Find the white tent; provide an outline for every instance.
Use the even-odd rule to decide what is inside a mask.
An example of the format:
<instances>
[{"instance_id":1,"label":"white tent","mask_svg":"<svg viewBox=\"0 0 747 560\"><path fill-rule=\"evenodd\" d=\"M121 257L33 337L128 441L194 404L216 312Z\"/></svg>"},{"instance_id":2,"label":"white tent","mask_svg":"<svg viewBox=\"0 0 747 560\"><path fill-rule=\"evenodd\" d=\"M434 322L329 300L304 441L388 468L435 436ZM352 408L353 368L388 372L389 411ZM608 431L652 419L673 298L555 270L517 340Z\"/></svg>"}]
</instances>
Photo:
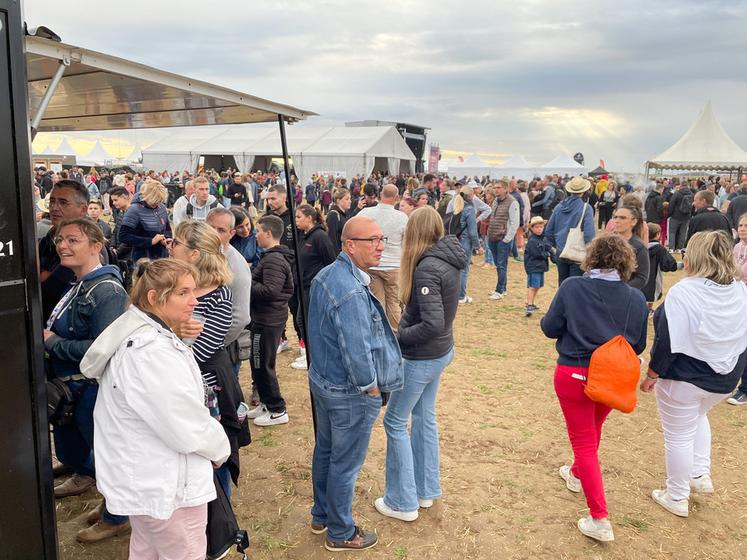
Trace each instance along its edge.
<instances>
[{"instance_id":1,"label":"white tent","mask_svg":"<svg viewBox=\"0 0 747 560\"><path fill-rule=\"evenodd\" d=\"M471 178L476 177L490 176L493 172L493 166L485 162L475 153L465 159L462 163L451 165L448 168L448 174L453 177L458 178L467 177Z\"/></svg>"},{"instance_id":2,"label":"white tent","mask_svg":"<svg viewBox=\"0 0 747 560\"><path fill-rule=\"evenodd\" d=\"M528 180L532 179L536 174L536 166L531 164L521 155L514 154L507 160L501 164L493 168L492 176L498 178L503 177Z\"/></svg>"},{"instance_id":3,"label":"white tent","mask_svg":"<svg viewBox=\"0 0 747 560\"><path fill-rule=\"evenodd\" d=\"M78 164L85 166L103 166L111 163L113 159L112 155L107 152L99 140L96 141L93 147L84 157L78 158Z\"/></svg>"},{"instance_id":4,"label":"white tent","mask_svg":"<svg viewBox=\"0 0 747 560\"><path fill-rule=\"evenodd\" d=\"M131 163L138 162L142 155L142 150L140 145L137 141L133 147L130 153L121 159L127 163Z\"/></svg>"},{"instance_id":5,"label":"white tent","mask_svg":"<svg viewBox=\"0 0 747 560\"><path fill-rule=\"evenodd\" d=\"M588 173L588 168L578 163L569 155L565 153L559 155L549 162L541 166L536 171L544 175L552 174L574 176Z\"/></svg>"},{"instance_id":6,"label":"white tent","mask_svg":"<svg viewBox=\"0 0 747 560\"><path fill-rule=\"evenodd\" d=\"M62 141L55 151L55 155L66 156L76 156L78 155L75 149L71 145L67 137L63 137Z\"/></svg>"},{"instance_id":7,"label":"white tent","mask_svg":"<svg viewBox=\"0 0 747 560\"><path fill-rule=\"evenodd\" d=\"M708 101L696 120L680 139L668 149L656 157L646 162L647 173L649 168L688 170L735 170L741 167L747 167L747 153L734 142L725 131L713 113L710 100Z\"/></svg>"},{"instance_id":8,"label":"white tent","mask_svg":"<svg viewBox=\"0 0 747 560\"><path fill-rule=\"evenodd\" d=\"M33 149L33 144L32 147L32 154L36 156L36 155L41 156L47 156L54 155L54 151L48 146L50 145L45 145L44 147L37 150Z\"/></svg>"},{"instance_id":9,"label":"white tent","mask_svg":"<svg viewBox=\"0 0 747 560\"><path fill-rule=\"evenodd\" d=\"M336 174L350 178L355 175L368 175L375 170L396 173L400 171L414 171L415 157L395 127L289 127L287 131L288 150L299 180L304 182L315 172ZM143 150L143 164L147 169L196 170L200 156L215 155L233 156L240 170L247 170L267 167L270 158L282 156L278 129L233 126L229 127L203 127L199 129L182 129L155 143Z\"/></svg>"}]
</instances>

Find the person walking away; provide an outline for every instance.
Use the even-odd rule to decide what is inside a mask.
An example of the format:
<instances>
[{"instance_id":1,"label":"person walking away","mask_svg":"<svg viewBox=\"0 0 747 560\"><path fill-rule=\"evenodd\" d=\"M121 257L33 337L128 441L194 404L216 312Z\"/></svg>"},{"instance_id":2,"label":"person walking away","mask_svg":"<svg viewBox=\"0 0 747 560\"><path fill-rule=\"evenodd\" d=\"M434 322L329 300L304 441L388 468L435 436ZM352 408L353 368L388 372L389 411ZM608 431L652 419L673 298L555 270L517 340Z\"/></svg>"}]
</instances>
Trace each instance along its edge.
<instances>
[{"instance_id":1,"label":"person walking away","mask_svg":"<svg viewBox=\"0 0 747 560\"><path fill-rule=\"evenodd\" d=\"M474 299L467 295L467 285L468 275L473 253L479 248L479 237L475 209L472 203L472 199L475 195L472 187L465 185L454 198L444 221L445 230L447 235L455 235L467 258L465 265L460 272L459 304L471 303Z\"/></svg>"},{"instance_id":2,"label":"person walking away","mask_svg":"<svg viewBox=\"0 0 747 560\"><path fill-rule=\"evenodd\" d=\"M172 232L164 202L167 196L166 188L160 183L156 181L146 181L132 201L122 220L119 232L119 242L131 247L131 259L133 263L142 258L148 258L152 260L166 257L168 253L168 241L172 236Z\"/></svg>"},{"instance_id":3,"label":"person walking away","mask_svg":"<svg viewBox=\"0 0 747 560\"><path fill-rule=\"evenodd\" d=\"M325 229L325 225L318 211L307 204L302 204L296 210L296 224L302 235L299 245L299 260L303 284L302 286L296 286L294 297L289 301L300 346L300 354L290 366L294 369L308 369L305 345L306 335L299 307L304 306L303 310L308 310L308 299L312 281L319 271L334 261L336 257L334 249Z\"/></svg>"},{"instance_id":4,"label":"person walking away","mask_svg":"<svg viewBox=\"0 0 747 560\"><path fill-rule=\"evenodd\" d=\"M661 226L661 224L664 219L665 211L663 195L662 194L664 186L662 183L656 183L654 189L650 191L645 200L644 208L645 212L645 218L647 223L653 223Z\"/></svg>"},{"instance_id":5,"label":"person walking away","mask_svg":"<svg viewBox=\"0 0 747 560\"><path fill-rule=\"evenodd\" d=\"M497 281L495 290L489 294L489 299L494 300L502 299L505 295L507 290L507 278L509 250L519 224L519 206L514 197L509 195L507 182L499 179L494 186L496 197L490 219L488 230L489 247L497 270Z\"/></svg>"},{"instance_id":6,"label":"person walking away","mask_svg":"<svg viewBox=\"0 0 747 560\"><path fill-rule=\"evenodd\" d=\"M332 198L333 202L329 210L326 215L327 232L334 247L337 255L341 250L342 245L341 238L342 230L347 220L352 201L350 192L347 188L341 187L334 191Z\"/></svg>"},{"instance_id":7,"label":"person walking away","mask_svg":"<svg viewBox=\"0 0 747 560\"><path fill-rule=\"evenodd\" d=\"M536 216L529 221L530 236L525 247L524 266L527 277L527 300L525 308L526 317L531 317L533 313L540 308L534 304L538 292L544 285L544 273L550 269L548 259L554 259L553 249L544 236L545 220L540 216Z\"/></svg>"},{"instance_id":8,"label":"person walking away","mask_svg":"<svg viewBox=\"0 0 747 560\"><path fill-rule=\"evenodd\" d=\"M460 272L467 264L468 256L453 235L444 236L444 223L435 209L426 206L413 212L406 233L403 248L401 298L405 311L399 326L398 338L404 359L404 388L392 394L383 420L387 436L386 483L385 495L375 500L375 508L383 515L404 521L417 520L419 508L429 508L441 495L438 431L435 406L441 374L454 357L454 343L452 325L457 309L456 291L460 281ZM408 424L412 418L412 435L408 434Z\"/></svg>"},{"instance_id":9,"label":"person walking away","mask_svg":"<svg viewBox=\"0 0 747 560\"><path fill-rule=\"evenodd\" d=\"M320 196L320 200L322 211L326 215L329 211L330 207L332 203L332 196L331 187L327 184L322 191Z\"/></svg>"},{"instance_id":10,"label":"person walking away","mask_svg":"<svg viewBox=\"0 0 747 560\"><path fill-rule=\"evenodd\" d=\"M599 541L613 541L614 535L609 517L598 453L604 423L612 408L592 400L583 393L591 355L598 347L621 334L638 355L645 349L647 330L647 307L642 293L626 284L635 269L635 256L629 244L619 236L614 234L594 239L581 266L585 273L582 277L570 277L560 285L546 315L541 320L540 325L545 336L555 339L558 356L553 385L564 416L574 458L572 465L561 465L559 472L569 490L576 493L583 491L591 515L578 520L577 527L582 534Z\"/></svg>"},{"instance_id":11,"label":"person walking away","mask_svg":"<svg viewBox=\"0 0 747 560\"><path fill-rule=\"evenodd\" d=\"M642 290L646 299L648 306L650 315L653 316L653 303L659 300L663 293L663 272L673 272L682 268L682 262L678 263L665 247L660 243L661 227L656 223L647 223L649 234L648 252L649 258L649 276L645 285Z\"/></svg>"},{"instance_id":12,"label":"person walking away","mask_svg":"<svg viewBox=\"0 0 747 560\"><path fill-rule=\"evenodd\" d=\"M747 212L738 219L737 225L737 229L739 241L735 246L733 250L735 259L741 271L743 282L747 283ZM735 393L726 401L730 404L739 406L747 403L747 366L742 374L740 384Z\"/></svg>"},{"instance_id":13,"label":"person walking away","mask_svg":"<svg viewBox=\"0 0 747 560\"><path fill-rule=\"evenodd\" d=\"M129 547L129 558L170 558L184 560L202 560L206 554L207 503L216 498L212 465L222 465L230 453L230 445L218 421L212 418L204 405L205 394L200 371L190 350L174 333L178 325L188 321L196 304L194 270L188 264L168 259L144 263L131 294L132 305L95 340L81 361L81 371L100 387L93 414L96 426L94 441L97 484L111 510L122 516L129 515L132 528Z\"/></svg>"},{"instance_id":14,"label":"person walking away","mask_svg":"<svg viewBox=\"0 0 747 560\"><path fill-rule=\"evenodd\" d=\"M174 203L172 215L173 225L175 227L180 223L188 218L186 211L191 197L195 193L194 180L188 180L184 185L183 194Z\"/></svg>"},{"instance_id":15,"label":"person walking away","mask_svg":"<svg viewBox=\"0 0 747 560\"><path fill-rule=\"evenodd\" d=\"M342 233L343 249L333 264L322 269L312 281L309 309L309 340L311 351L308 378L317 416L317 433L312 462L313 500L311 530L318 535L326 532L325 547L329 551L361 550L373 547L378 541L377 533L364 530L354 523L352 512L355 482L366 455L372 428L382 405L381 393L399 391L403 385L403 367L399 345L382 306L369 289L371 267L379 265L384 247L384 235L375 220L359 215L347 221Z\"/></svg>"},{"instance_id":16,"label":"person walking away","mask_svg":"<svg viewBox=\"0 0 747 560\"><path fill-rule=\"evenodd\" d=\"M689 242L683 259L686 277L670 289L664 303L654 314L655 335L647 374L640 388L646 394L654 389L665 442L666 485L664 489L654 489L651 495L654 501L667 511L679 517L688 517L690 493L713 494L714 486L711 476L711 431L707 415L710 409L723 400L734 390L747 363L747 289L733 255L731 239L720 230L696 233Z\"/></svg>"},{"instance_id":17,"label":"person walking away","mask_svg":"<svg viewBox=\"0 0 747 560\"><path fill-rule=\"evenodd\" d=\"M294 291L292 269L293 253L280 243L284 228L282 220L276 216L264 216L258 221L257 234L257 242L263 250L259 263L252 272L251 303L252 322L250 327L252 343L251 369L253 382L257 392L259 401L246 415L261 427L289 422L286 403L282 396L275 368L278 344L288 317L288 302Z\"/></svg>"},{"instance_id":18,"label":"person walking away","mask_svg":"<svg viewBox=\"0 0 747 560\"><path fill-rule=\"evenodd\" d=\"M682 184L672 195L667 208L669 217L668 230L669 248L673 251L681 251L685 246L688 227L692 212L692 207L694 194L686 184Z\"/></svg>"},{"instance_id":19,"label":"person walking away","mask_svg":"<svg viewBox=\"0 0 747 560\"><path fill-rule=\"evenodd\" d=\"M686 242L688 244L690 239L696 232L720 230L725 232L729 238L732 238L732 229L727 217L722 214L718 209L714 207L715 194L707 189L696 193L693 199L693 215L688 224Z\"/></svg>"},{"instance_id":20,"label":"person walking away","mask_svg":"<svg viewBox=\"0 0 747 560\"><path fill-rule=\"evenodd\" d=\"M373 218L381 229L386 239L380 265L371 267L370 273L371 279L370 288L376 298L384 305L390 325L396 329L400 319L401 312L399 298L399 273L403 239L408 221L407 215L394 208L399 195L395 184L386 184L381 191L381 200L377 206L365 208L357 215Z\"/></svg>"},{"instance_id":21,"label":"person walking away","mask_svg":"<svg viewBox=\"0 0 747 560\"><path fill-rule=\"evenodd\" d=\"M634 273L628 281L629 285L642 291L648 281L650 270L649 254L646 246L642 240L644 223L640 211L640 207L624 205L616 210L613 217L614 227L614 231L629 243L634 251L637 265Z\"/></svg>"},{"instance_id":22,"label":"person walking away","mask_svg":"<svg viewBox=\"0 0 747 560\"><path fill-rule=\"evenodd\" d=\"M70 423L55 423L53 432L56 455L61 463L73 471L73 475L54 489L54 496L58 499L81 494L95 485L94 446L94 408L99 388L95 380L86 379L81 373L80 364L86 352L95 340L124 310L127 303L127 295L118 269L111 265L102 266L99 257L104 241L103 234L98 226L87 217L60 221L54 239L61 265L73 272L75 282L52 310L43 333L48 372L55 381L64 383L73 397L74 412ZM128 518L114 515L100 505L88 513L87 520L91 526L78 532L76 540L86 543L98 542L129 531Z\"/></svg>"},{"instance_id":23,"label":"person walking away","mask_svg":"<svg viewBox=\"0 0 747 560\"><path fill-rule=\"evenodd\" d=\"M548 221L545 228L545 236L548 242L556 249L558 277L558 285L562 284L565 279L582 275L580 263L561 257L564 248L571 228L580 227L583 233L584 241L587 246L594 238L595 234L593 210L588 204L583 201L582 195L591 188L590 182L581 177L575 177L567 183L565 188L569 196L560 203L553 212Z\"/></svg>"}]
</instances>

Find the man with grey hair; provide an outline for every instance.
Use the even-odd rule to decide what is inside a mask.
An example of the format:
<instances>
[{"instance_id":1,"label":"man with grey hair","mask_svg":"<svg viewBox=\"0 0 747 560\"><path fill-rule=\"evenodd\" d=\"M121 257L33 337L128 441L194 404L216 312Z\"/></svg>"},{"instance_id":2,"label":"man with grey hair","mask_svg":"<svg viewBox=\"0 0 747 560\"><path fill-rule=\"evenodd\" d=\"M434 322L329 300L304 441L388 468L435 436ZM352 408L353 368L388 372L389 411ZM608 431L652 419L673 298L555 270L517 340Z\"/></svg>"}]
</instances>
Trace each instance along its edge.
<instances>
[{"instance_id":1,"label":"man with grey hair","mask_svg":"<svg viewBox=\"0 0 747 560\"><path fill-rule=\"evenodd\" d=\"M384 305L389 322L393 329L397 328L401 314L399 299L399 284L398 280L402 248L402 242L409 217L402 212L394 208L399 196L396 185L389 183L382 188L379 205L363 208L358 215L374 219L381 229L386 240L380 265L372 267L369 273L371 277L370 289L378 300Z\"/></svg>"},{"instance_id":2,"label":"man with grey hair","mask_svg":"<svg viewBox=\"0 0 747 560\"><path fill-rule=\"evenodd\" d=\"M173 226L176 227L179 223L187 218L187 212L186 212L189 201L195 191L193 181L190 180L185 183L183 195L174 202L173 209Z\"/></svg>"},{"instance_id":3,"label":"man with grey hair","mask_svg":"<svg viewBox=\"0 0 747 560\"><path fill-rule=\"evenodd\" d=\"M228 331L225 338L225 345L235 370L238 375L241 362L239 358L238 345L239 336L250 323L251 272L248 264L244 258L229 242L235 231L235 218L232 212L228 209L220 207L212 209L207 216L206 222L217 232L221 240L223 254L226 258L233 277L229 287L233 295L232 318L231 326Z\"/></svg>"}]
</instances>

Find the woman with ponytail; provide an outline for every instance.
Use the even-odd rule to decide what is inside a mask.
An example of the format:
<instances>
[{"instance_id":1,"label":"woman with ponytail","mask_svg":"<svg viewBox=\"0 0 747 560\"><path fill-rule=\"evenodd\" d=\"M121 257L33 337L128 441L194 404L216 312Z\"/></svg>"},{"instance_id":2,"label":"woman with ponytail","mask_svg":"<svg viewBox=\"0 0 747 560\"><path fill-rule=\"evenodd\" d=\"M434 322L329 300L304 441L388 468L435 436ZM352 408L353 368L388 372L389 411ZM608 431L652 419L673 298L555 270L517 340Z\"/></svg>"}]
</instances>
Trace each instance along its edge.
<instances>
[{"instance_id":1,"label":"woman with ponytail","mask_svg":"<svg viewBox=\"0 0 747 560\"><path fill-rule=\"evenodd\" d=\"M472 187L464 185L453 199L453 209L451 214L447 214L445 220L446 234L456 236L467 257L467 265L461 270L459 300L460 304L472 302L472 298L467 295L467 282L472 253L479 248L479 240L476 217L476 212L473 202L474 192Z\"/></svg>"}]
</instances>

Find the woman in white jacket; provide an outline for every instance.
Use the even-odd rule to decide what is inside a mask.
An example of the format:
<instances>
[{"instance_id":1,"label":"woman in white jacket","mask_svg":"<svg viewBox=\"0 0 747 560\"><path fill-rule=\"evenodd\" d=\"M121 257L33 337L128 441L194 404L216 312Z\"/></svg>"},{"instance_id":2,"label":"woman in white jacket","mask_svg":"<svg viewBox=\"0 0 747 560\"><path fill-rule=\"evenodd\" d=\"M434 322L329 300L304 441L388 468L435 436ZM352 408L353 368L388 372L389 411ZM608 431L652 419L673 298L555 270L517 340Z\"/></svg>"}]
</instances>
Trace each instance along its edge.
<instances>
[{"instance_id":1,"label":"woman in white jacket","mask_svg":"<svg viewBox=\"0 0 747 560\"><path fill-rule=\"evenodd\" d=\"M204 559L206 552L207 503L216 498L212 466L222 464L230 454L229 442L220 423L211 416L204 403L205 393L199 368L190 350L172 331L189 320L196 304L194 272L192 265L169 258L139 265L131 295L132 305L97 338L81 362L81 372L88 377L99 381L100 390L94 411L95 426L94 445L98 487L112 513L131 516L130 560L160 558L191 560Z\"/></svg>"}]
</instances>

